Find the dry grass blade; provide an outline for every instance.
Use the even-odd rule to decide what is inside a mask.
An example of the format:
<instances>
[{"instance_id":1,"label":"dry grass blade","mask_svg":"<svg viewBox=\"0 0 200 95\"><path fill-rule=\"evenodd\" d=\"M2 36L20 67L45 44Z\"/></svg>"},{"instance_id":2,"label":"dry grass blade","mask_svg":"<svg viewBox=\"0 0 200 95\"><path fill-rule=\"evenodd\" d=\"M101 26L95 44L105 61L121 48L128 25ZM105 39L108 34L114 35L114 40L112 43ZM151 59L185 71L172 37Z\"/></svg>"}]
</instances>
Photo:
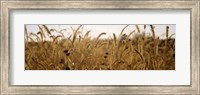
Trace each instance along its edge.
<instances>
[{"instance_id":1,"label":"dry grass blade","mask_svg":"<svg viewBox=\"0 0 200 95\"><path fill-rule=\"evenodd\" d=\"M39 35L40 33L41 41L43 41L43 36L41 32L39 31L37 34Z\"/></svg>"},{"instance_id":2,"label":"dry grass blade","mask_svg":"<svg viewBox=\"0 0 200 95\"><path fill-rule=\"evenodd\" d=\"M87 31L85 35L84 34L84 39L88 37L91 31Z\"/></svg>"},{"instance_id":3,"label":"dry grass blade","mask_svg":"<svg viewBox=\"0 0 200 95\"><path fill-rule=\"evenodd\" d=\"M127 41L130 37L135 31L135 30L131 32L130 32L126 38Z\"/></svg>"},{"instance_id":4,"label":"dry grass blade","mask_svg":"<svg viewBox=\"0 0 200 95\"><path fill-rule=\"evenodd\" d=\"M53 35L51 36L49 37L53 39L56 37Z\"/></svg>"},{"instance_id":5,"label":"dry grass blade","mask_svg":"<svg viewBox=\"0 0 200 95\"><path fill-rule=\"evenodd\" d=\"M143 55L136 49L134 49L135 51L140 57L143 62L145 62L144 59Z\"/></svg>"},{"instance_id":6,"label":"dry grass blade","mask_svg":"<svg viewBox=\"0 0 200 95\"><path fill-rule=\"evenodd\" d=\"M84 25L80 25L76 30L73 35L72 44L73 47L74 45L74 43L79 32L79 29Z\"/></svg>"},{"instance_id":7,"label":"dry grass blade","mask_svg":"<svg viewBox=\"0 0 200 95\"><path fill-rule=\"evenodd\" d=\"M103 35L107 35L106 34L105 32L101 32L103 33L99 34L95 41L95 48L97 46L99 42L99 38Z\"/></svg>"},{"instance_id":8,"label":"dry grass blade","mask_svg":"<svg viewBox=\"0 0 200 95\"><path fill-rule=\"evenodd\" d=\"M113 33L114 41L115 47L117 44L117 39L115 33Z\"/></svg>"},{"instance_id":9,"label":"dry grass blade","mask_svg":"<svg viewBox=\"0 0 200 95\"><path fill-rule=\"evenodd\" d=\"M28 35L27 27L25 25L25 30L26 40L27 42L29 38Z\"/></svg>"},{"instance_id":10,"label":"dry grass blade","mask_svg":"<svg viewBox=\"0 0 200 95\"><path fill-rule=\"evenodd\" d=\"M35 42L35 40L33 38L29 37L28 38L33 42Z\"/></svg>"},{"instance_id":11,"label":"dry grass blade","mask_svg":"<svg viewBox=\"0 0 200 95\"><path fill-rule=\"evenodd\" d=\"M44 36L41 38L46 38L45 34L44 33L42 28L38 25L40 31L42 36Z\"/></svg>"},{"instance_id":12,"label":"dry grass blade","mask_svg":"<svg viewBox=\"0 0 200 95\"><path fill-rule=\"evenodd\" d=\"M154 26L152 25L150 25L151 30L153 38L155 39L155 33Z\"/></svg>"},{"instance_id":13,"label":"dry grass blade","mask_svg":"<svg viewBox=\"0 0 200 95\"><path fill-rule=\"evenodd\" d=\"M38 42L40 39L41 38L37 35L33 33L30 33L30 36L35 36Z\"/></svg>"},{"instance_id":14,"label":"dry grass blade","mask_svg":"<svg viewBox=\"0 0 200 95\"><path fill-rule=\"evenodd\" d=\"M168 39L169 35L169 26L166 26L166 39Z\"/></svg>"},{"instance_id":15,"label":"dry grass blade","mask_svg":"<svg viewBox=\"0 0 200 95\"><path fill-rule=\"evenodd\" d=\"M157 37L155 44L155 54L157 57L158 53L158 47L159 41L159 37Z\"/></svg>"},{"instance_id":16,"label":"dry grass blade","mask_svg":"<svg viewBox=\"0 0 200 95\"><path fill-rule=\"evenodd\" d=\"M64 33L61 31L66 31L66 29L63 29L57 32L57 33L61 34L63 38L65 38Z\"/></svg>"},{"instance_id":17,"label":"dry grass blade","mask_svg":"<svg viewBox=\"0 0 200 95\"><path fill-rule=\"evenodd\" d=\"M103 46L109 44L106 42L102 43L97 47L99 48Z\"/></svg>"},{"instance_id":18,"label":"dry grass blade","mask_svg":"<svg viewBox=\"0 0 200 95\"><path fill-rule=\"evenodd\" d=\"M72 28L74 27L70 27L73 32L76 30Z\"/></svg>"},{"instance_id":19,"label":"dry grass blade","mask_svg":"<svg viewBox=\"0 0 200 95\"><path fill-rule=\"evenodd\" d=\"M50 29L51 32L60 32L55 29Z\"/></svg>"},{"instance_id":20,"label":"dry grass blade","mask_svg":"<svg viewBox=\"0 0 200 95\"><path fill-rule=\"evenodd\" d=\"M59 35L53 38L53 43L57 41L56 40L60 37L62 37L62 35Z\"/></svg>"},{"instance_id":21,"label":"dry grass blade","mask_svg":"<svg viewBox=\"0 0 200 95\"><path fill-rule=\"evenodd\" d=\"M62 35L63 38L65 38L63 31L64 32L68 30L66 29L62 29L59 31L58 31L55 29L50 29L50 32L56 32Z\"/></svg>"},{"instance_id":22,"label":"dry grass blade","mask_svg":"<svg viewBox=\"0 0 200 95\"><path fill-rule=\"evenodd\" d=\"M106 35L106 34L107 33L103 32L101 33L100 33L96 39L97 42L101 36Z\"/></svg>"},{"instance_id":23,"label":"dry grass blade","mask_svg":"<svg viewBox=\"0 0 200 95\"><path fill-rule=\"evenodd\" d=\"M169 36L169 26L166 26L166 40L165 40L165 47L166 47L166 50L167 50L167 45L168 45L168 36ZM167 51L166 52L167 52Z\"/></svg>"},{"instance_id":24,"label":"dry grass blade","mask_svg":"<svg viewBox=\"0 0 200 95\"><path fill-rule=\"evenodd\" d=\"M144 31L146 29L146 25L144 25Z\"/></svg>"},{"instance_id":25,"label":"dry grass blade","mask_svg":"<svg viewBox=\"0 0 200 95\"><path fill-rule=\"evenodd\" d=\"M122 35L124 31L129 25L126 25L121 31L119 37L117 38L121 38Z\"/></svg>"},{"instance_id":26,"label":"dry grass blade","mask_svg":"<svg viewBox=\"0 0 200 95\"><path fill-rule=\"evenodd\" d=\"M49 35L51 35L51 31L49 29L46 25L42 25Z\"/></svg>"},{"instance_id":27,"label":"dry grass blade","mask_svg":"<svg viewBox=\"0 0 200 95\"><path fill-rule=\"evenodd\" d=\"M138 25L135 25L138 33L142 33L140 31L140 29ZM145 28L146 28L146 27L145 26Z\"/></svg>"},{"instance_id":28,"label":"dry grass blade","mask_svg":"<svg viewBox=\"0 0 200 95\"><path fill-rule=\"evenodd\" d=\"M169 38L170 39L176 34L174 33L170 35Z\"/></svg>"}]
</instances>

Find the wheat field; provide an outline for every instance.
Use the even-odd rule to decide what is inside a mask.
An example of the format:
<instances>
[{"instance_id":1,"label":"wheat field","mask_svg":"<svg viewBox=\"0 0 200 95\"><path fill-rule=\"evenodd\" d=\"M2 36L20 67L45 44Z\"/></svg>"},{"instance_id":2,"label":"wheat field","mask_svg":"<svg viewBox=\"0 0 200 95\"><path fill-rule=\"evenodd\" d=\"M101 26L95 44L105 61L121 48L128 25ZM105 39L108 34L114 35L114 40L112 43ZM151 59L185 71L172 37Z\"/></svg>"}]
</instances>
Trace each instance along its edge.
<instances>
[{"instance_id":1,"label":"wheat field","mask_svg":"<svg viewBox=\"0 0 200 95\"><path fill-rule=\"evenodd\" d=\"M101 36L107 35L106 32L102 32L96 38L91 38L91 31L87 31L84 35L80 29L85 25L79 25L79 27L71 30L72 32L71 36L66 37L63 32L54 29L50 29L47 25L38 25L40 31L36 34L28 32L26 25L25 28L25 70L175 70L175 37L174 39L175 34L169 35L169 26L165 26L166 28L165 38L163 40L157 36L157 31L155 31L155 25L149 25L151 32L151 36L146 36L145 33L141 33L142 31L138 25L135 25L136 29L129 33L130 34L125 34L124 31L129 25L124 25L124 29L119 30L121 34L117 35L114 32L111 38L102 39ZM60 35L53 35L53 32L56 32ZM147 27L144 25L144 29ZM135 35L139 33L141 35ZM49 40L45 39L49 38Z\"/></svg>"}]
</instances>

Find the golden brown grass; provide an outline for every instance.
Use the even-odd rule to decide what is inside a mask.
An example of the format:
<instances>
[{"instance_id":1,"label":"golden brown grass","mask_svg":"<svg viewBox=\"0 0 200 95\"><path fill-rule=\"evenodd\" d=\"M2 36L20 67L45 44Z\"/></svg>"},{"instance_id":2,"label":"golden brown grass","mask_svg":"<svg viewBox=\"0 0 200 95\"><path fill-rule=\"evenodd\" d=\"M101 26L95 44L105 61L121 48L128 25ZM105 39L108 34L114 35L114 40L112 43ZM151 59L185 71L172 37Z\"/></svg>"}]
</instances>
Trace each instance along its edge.
<instances>
[{"instance_id":1,"label":"golden brown grass","mask_svg":"<svg viewBox=\"0 0 200 95\"><path fill-rule=\"evenodd\" d=\"M106 33L102 33L96 38L92 39L90 36L90 31L86 32L83 36L80 29L85 26L81 25L76 29L72 29L73 33L70 37L65 37L64 34L59 31L52 29L48 29L47 25L41 25L43 26L38 26L40 30L37 34L29 33L29 35L25 26L25 34L26 32L25 41L26 39L25 48L25 69L28 70L175 70L175 39L171 38L174 34L170 36L167 34L170 32L168 26L166 26L166 39L159 39L159 37L156 37L156 32L153 25L150 25L152 36L148 37L143 34L135 36L133 31L127 35L127 38L120 43L120 39L122 36L124 30L130 25L127 25L122 29L120 34L118 37L114 33L112 39L101 39L101 36L106 35ZM51 33L52 31L57 32L61 35L56 36ZM137 25L136 25L137 32L142 32ZM45 40L48 35L51 41ZM144 28L145 30L146 26L145 24Z\"/></svg>"}]
</instances>

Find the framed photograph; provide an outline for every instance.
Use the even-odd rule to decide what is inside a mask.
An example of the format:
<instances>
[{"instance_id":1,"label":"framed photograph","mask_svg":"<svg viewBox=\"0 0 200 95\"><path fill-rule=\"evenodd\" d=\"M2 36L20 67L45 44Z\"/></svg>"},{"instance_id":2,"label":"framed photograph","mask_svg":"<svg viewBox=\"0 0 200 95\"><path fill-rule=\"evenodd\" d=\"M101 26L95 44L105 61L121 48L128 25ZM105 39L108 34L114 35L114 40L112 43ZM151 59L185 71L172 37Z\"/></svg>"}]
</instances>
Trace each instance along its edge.
<instances>
[{"instance_id":1,"label":"framed photograph","mask_svg":"<svg viewBox=\"0 0 200 95\"><path fill-rule=\"evenodd\" d=\"M91 94L179 94L200 94L200 69L199 32L200 22L199 18L200 0L173 0L144 0L140 1L132 0L110 0L106 1L102 0L50 0L43 1L33 0L1 0L1 67L1 90L1 94Z\"/></svg>"}]
</instances>

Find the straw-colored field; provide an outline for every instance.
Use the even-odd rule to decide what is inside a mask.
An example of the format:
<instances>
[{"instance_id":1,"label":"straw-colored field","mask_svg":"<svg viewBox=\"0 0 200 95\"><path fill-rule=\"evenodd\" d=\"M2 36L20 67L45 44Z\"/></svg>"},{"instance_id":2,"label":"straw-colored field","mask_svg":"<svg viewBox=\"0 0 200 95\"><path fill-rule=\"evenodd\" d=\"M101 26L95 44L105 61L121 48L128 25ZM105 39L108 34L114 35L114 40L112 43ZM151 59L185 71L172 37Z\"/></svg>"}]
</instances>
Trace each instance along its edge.
<instances>
[{"instance_id":1,"label":"straw-colored field","mask_svg":"<svg viewBox=\"0 0 200 95\"><path fill-rule=\"evenodd\" d=\"M111 38L105 39L101 39L101 36L106 35L106 33L101 33L97 38L91 38L90 31L82 35L78 35L81 33L80 28L85 26L81 25L76 29L70 30L74 33L69 37L65 37L64 34L59 31L55 31L54 29L50 29L45 25L39 25L40 30L37 34L29 33L25 26L25 34L26 32L25 39L26 40L25 47L25 70L175 70L175 39L171 37L175 35L168 35L170 31L169 30L170 27L166 26L166 35L165 39L160 39L156 35L157 31L155 31L154 26L150 24L151 32L151 36L145 36L145 33L141 33L141 29L135 24L136 30L128 34L123 34L124 30L129 26L127 25L121 30L120 35L113 34ZM57 32L61 35L56 36L51 32ZM51 40L44 40L48 38ZM135 35L140 34L141 35Z\"/></svg>"}]
</instances>

